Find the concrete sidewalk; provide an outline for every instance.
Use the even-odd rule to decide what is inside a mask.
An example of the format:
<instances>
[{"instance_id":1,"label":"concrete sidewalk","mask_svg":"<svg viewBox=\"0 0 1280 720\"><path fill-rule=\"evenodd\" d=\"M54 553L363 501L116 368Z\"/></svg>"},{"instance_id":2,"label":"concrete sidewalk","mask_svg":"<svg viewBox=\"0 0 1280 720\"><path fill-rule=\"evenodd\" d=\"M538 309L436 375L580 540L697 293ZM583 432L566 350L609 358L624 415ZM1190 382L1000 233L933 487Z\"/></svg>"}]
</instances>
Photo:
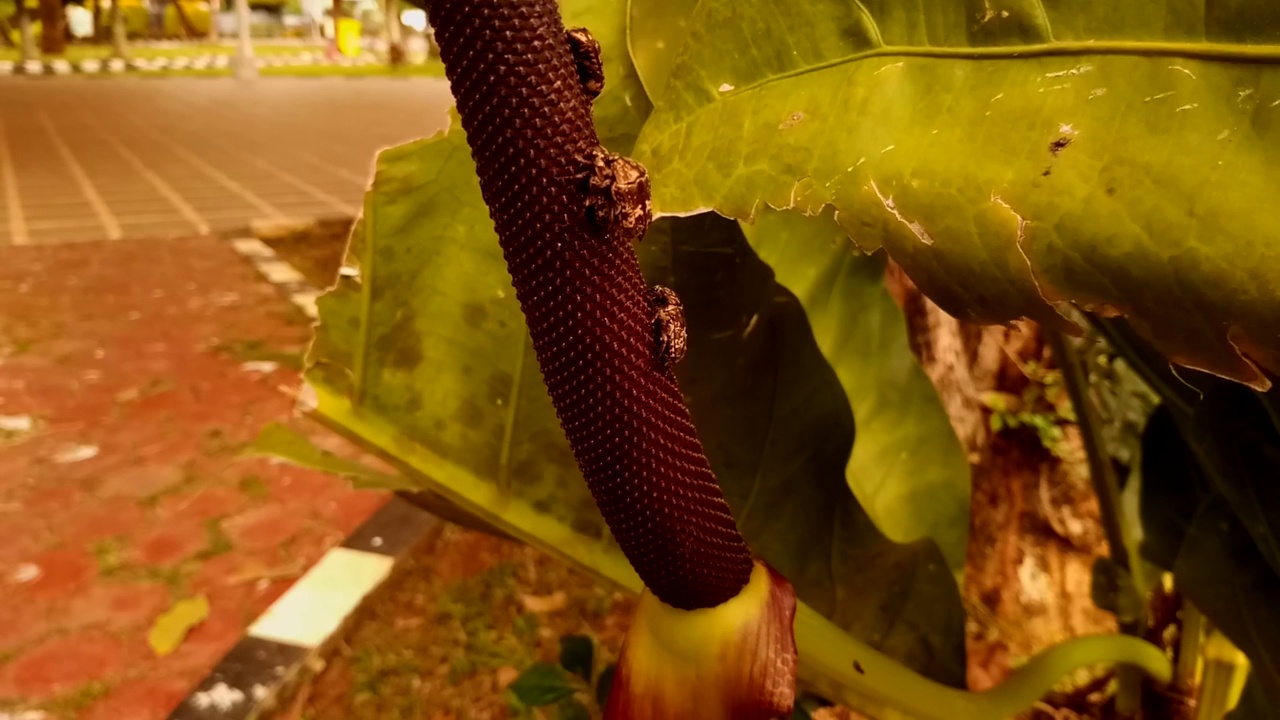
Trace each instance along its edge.
<instances>
[{"instance_id":1,"label":"concrete sidewalk","mask_svg":"<svg viewBox=\"0 0 1280 720\"><path fill-rule=\"evenodd\" d=\"M376 150L433 133L441 126L451 99L446 81L432 78L264 78L250 83L210 78L124 79L64 78L55 84L0 78L0 245L24 245L83 240L178 236L244 228L251 220L353 215L360 205Z\"/></svg>"}]
</instances>

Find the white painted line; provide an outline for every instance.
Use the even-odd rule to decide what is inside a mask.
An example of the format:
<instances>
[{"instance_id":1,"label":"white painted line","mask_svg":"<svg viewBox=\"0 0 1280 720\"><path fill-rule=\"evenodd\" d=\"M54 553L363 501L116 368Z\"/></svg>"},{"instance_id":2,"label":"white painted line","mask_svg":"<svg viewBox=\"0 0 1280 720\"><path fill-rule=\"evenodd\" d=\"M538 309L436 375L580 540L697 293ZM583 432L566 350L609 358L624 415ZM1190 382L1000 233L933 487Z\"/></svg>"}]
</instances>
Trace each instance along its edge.
<instances>
[{"instance_id":1,"label":"white painted line","mask_svg":"<svg viewBox=\"0 0 1280 720\"><path fill-rule=\"evenodd\" d=\"M257 238L249 237L237 238L231 240L232 245L240 254L251 257L260 258L275 258L275 253L271 248Z\"/></svg>"},{"instance_id":2,"label":"white painted line","mask_svg":"<svg viewBox=\"0 0 1280 720\"><path fill-rule=\"evenodd\" d=\"M281 285L305 282L305 277L288 262L272 258L259 260L254 263L255 267L273 284Z\"/></svg>"},{"instance_id":3,"label":"white painted line","mask_svg":"<svg viewBox=\"0 0 1280 720\"><path fill-rule=\"evenodd\" d=\"M28 231L52 230L61 229L75 229L93 227L95 228L100 227L100 222L95 219L63 219L61 220L31 220L27 222L27 227ZM0 720L3 720L3 716L0 716Z\"/></svg>"},{"instance_id":4,"label":"white painted line","mask_svg":"<svg viewBox=\"0 0 1280 720\"><path fill-rule=\"evenodd\" d=\"M135 154L124 145L119 139L103 130L100 126L86 117L86 125L94 129L96 133L114 147L118 154L122 157L155 188L157 192L167 199L192 226L198 234L207 234L211 231L209 225L189 203L170 185L154 172Z\"/></svg>"},{"instance_id":5,"label":"white painted line","mask_svg":"<svg viewBox=\"0 0 1280 720\"><path fill-rule=\"evenodd\" d=\"M351 171L317 157L309 153L298 151L295 154L313 165L329 171L339 176L357 183L361 185L366 185L370 182L371 178Z\"/></svg>"},{"instance_id":6,"label":"white painted line","mask_svg":"<svg viewBox=\"0 0 1280 720\"><path fill-rule=\"evenodd\" d=\"M25 245L29 243L21 201L17 186L17 178L5 133L3 119L0 117L0 182L3 182L5 189L5 205L7 209L9 233L13 245Z\"/></svg>"},{"instance_id":7,"label":"white painted line","mask_svg":"<svg viewBox=\"0 0 1280 720\"><path fill-rule=\"evenodd\" d=\"M285 218L284 214L279 210L231 178L216 169L174 140L159 134L135 121L141 127L153 137L166 143L178 154L205 174L252 205L258 210L274 218Z\"/></svg>"},{"instance_id":8,"label":"white painted line","mask_svg":"<svg viewBox=\"0 0 1280 720\"><path fill-rule=\"evenodd\" d=\"M109 239L116 240L122 237L123 233L119 224L99 194L85 170L62 138L46 112L40 112L40 118L52 142L68 168L85 198L93 209Z\"/></svg>"},{"instance_id":9,"label":"white painted line","mask_svg":"<svg viewBox=\"0 0 1280 720\"><path fill-rule=\"evenodd\" d=\"M291 293L290 300L301 309L304 314L309 318L313 320L318 319L318 306L317 301L321 293L310 290Z\"/></svg>"},{"instance_id":10,"label":"white painted line","mask_svg":"<svg viewBox=\"0 0 1280 720\"><path fill-rule=\"evenodd\" d=\"M248 635L257 638L312 649L317 648L332 636L365 596L384 581L391 572L395 558L341 547L331 549L301 578L248 628Z\"/></svg>"},{"instance_id":11,"label":"white painted line","mask_svg":"<svg viewBox=\"0 0 1280 720\"><path fill-rule=\"evenodd\" d=\"M358 212L356 206L346 202L282 170L267 162L254 157L249 158L261 168L279 177L282 181L291 185L319 200L326 203L339 211L352 216Z\"/></svg>"}]
</instances>

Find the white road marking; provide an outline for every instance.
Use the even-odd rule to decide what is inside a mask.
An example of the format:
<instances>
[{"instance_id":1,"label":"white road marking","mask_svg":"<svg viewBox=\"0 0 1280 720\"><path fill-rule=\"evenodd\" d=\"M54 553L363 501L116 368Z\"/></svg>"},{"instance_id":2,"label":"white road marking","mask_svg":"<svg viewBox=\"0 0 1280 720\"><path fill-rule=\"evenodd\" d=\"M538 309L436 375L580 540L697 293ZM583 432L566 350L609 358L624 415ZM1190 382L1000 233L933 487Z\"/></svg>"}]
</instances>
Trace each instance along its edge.
<instances>
[{"instance_id":1,"label":"white road marking","mask_svg":"<svg viewBox=\"0 0 1280 720\"><path fill-rule=\"evenodd\" d=\"M279 210L263 199L212 166L171 138L155 133L154 129L144 127L153 137L167 144L178 154L191 164L224 187L239 196L258 210L275 219L284 219L285 215Z\"/></svg>"},{"instance_id":2,"label":"white road marking","mask_svg":"<svg viewBox=\"0 0 1280 720\"><path fill-rule=\"evenodd\" d=\"M40 112L40 118L50 138L89 204L92 208L108 238L112 240L120 239L123 235L120 225L100 195L85 170L61 136L46 112Z\"/></svg>"},{"instance_id":3,"label":"white road marking","mask_svg":"<svg viewBox=\"0 0 1280 720\"><path fill-rule=\"evenodd\" d=\"M18 192L16 171L9 150L4 128L3 119L0 117L0 182L3 182L5 189L5 203L7 210L9 233L13 245L23 245L28 244L29 240L20 196Z\"/></svg>"},{"instance_id":4,"label":"white road marking","mask_svg":"<svg viewBox=\"0 0 1280 720\"><path fill-rule=\"evenodd\" d=\"M99 136L112 145L116 152L152 185L158 193L167 199L190 224L197 233L207 235L210 231L210 226L199 214L176 190L153 171L134 153L117 138L110 134L94 123L86 122Z\"/></svg>"}]
</instances>

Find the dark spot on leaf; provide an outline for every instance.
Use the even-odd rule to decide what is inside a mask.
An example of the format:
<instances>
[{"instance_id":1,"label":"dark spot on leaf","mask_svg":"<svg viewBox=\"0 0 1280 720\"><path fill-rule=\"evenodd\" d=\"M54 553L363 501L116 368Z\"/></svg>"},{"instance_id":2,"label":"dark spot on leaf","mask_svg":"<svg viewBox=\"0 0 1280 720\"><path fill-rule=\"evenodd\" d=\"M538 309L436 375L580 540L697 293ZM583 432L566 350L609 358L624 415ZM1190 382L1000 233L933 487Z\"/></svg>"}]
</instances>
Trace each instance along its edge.
<instances>
[{"instance_id":1,"label":"dark spot on leaf","mask_svg":"<svg viewBox=\"0 0 1280 720\"><path fill-rule=\"evenodd\" d=\"M463 305L462 310L462 316L465 323L470 327L476 328L481 326L489 317L489 310L480 303L470 302Z\"/></svg>"},{"instance_id":2,"label":"dark spot on leaf","mask_svg":"<svg viewBox=\"0 0 1280 720\"><path fill-rule=\"evenodd\" d=\"M859 674L866 674L864 669L859 662L855 660L853 663L853 667L855 671Z\"/></svg>"},{"instance_id":3,"label":"dark spot on leaf","mask_svg":"<svg viewBox=\"0 0 1280 720\"><path fill-rule=\"evenodd\" d=\"M1072 143L1072 139L1066 136L1062 136L1051 142L1049 146L1049 149L1052 154L1056 156L1064 149Z\"/></svg>"},{"instance_id":4,"label":"dark spot on leaf","mask_svg":"<svg viewBox=\"0 0 1280 720\"><path fill-rule=\"evenodd\" d=\"M487 397L497 401L506 402L510 396L514 381L514 377L511 373L503 371L491 373L488 380L487 393Z\"/></svg>"},{"instance_id":5,"label":"dark spot on leaf","mask_svg":"<svg viewBox=\"0 0 1280 720\"><path fill-rule=\"evenodd\" d=\"M1047 177L1051 175L1052 171L1052 166L1047 166L1040 176Z\"/></svg>"},{"instance_id":6,"label":"dark spot on leaf","mask_svg":"<svg viewBox=\"0 0 1280 720\"><path fill-rule=\"evenodd\" d=\"M375 346L376 354L384 358L387 366L396 369L411 369L417 366L422 360L421 346L422 342L415 322L416 314L409 311L400 313L389 329L378 338Z\"/></svg>"},{"instance_id":7,"label":"dark spot on leaf","mask_svg":"<svg viewBox=\"0 0 1280 720\"><path fill-rule=\"evenodd\" d=\"M1117 190L1114 186L1107 186L1105 189L1107 196L1112 197L1116 194Z\"/></svg>"},{"instance_id":8,"label":"dark spot on leaf","mask_svg":"<svg viewBox=\"0 0 1280 720\"><path fill-rule=\"evenodd\" d=\"M456 416L457 421L463 426L472 430L477 430L482 426L484 418L483 412L474 400L468 399L460 406Z\"/></svg>"}]
</instances>

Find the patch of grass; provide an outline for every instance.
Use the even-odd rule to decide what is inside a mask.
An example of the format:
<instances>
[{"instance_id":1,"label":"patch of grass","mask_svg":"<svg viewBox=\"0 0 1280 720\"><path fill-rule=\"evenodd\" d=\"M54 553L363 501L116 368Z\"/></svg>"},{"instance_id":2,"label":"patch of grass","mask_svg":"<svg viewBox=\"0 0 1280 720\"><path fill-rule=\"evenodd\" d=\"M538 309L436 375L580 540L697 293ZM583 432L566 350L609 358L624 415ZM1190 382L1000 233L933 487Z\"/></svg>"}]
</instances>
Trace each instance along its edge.
<instances>
[{"instance_id":1,"label":"patch of grass","mask_svg":"<svg viewBox=\"0 0 1280 720\"><path fill-rule=\"evenodd\" d=\"M211 537L209 546L194 557L174 567L139 566L130 563L124 558L123 543L120 538L109 538L95 543L90 550L96 559L99 576L105 579L132 582L159 582L175 593L180 592L189 578L197 571L202 560L231 550L230 542L222 532L220 525L210 531L208 523L206 528Z\"/></svg>"},{"instance_id":2,"label":"patch of grass","mask_svg":"<svg viewBox=\"0 0 1280 720\"><path fill-rule=\"evenodd\" d=\"M75 716L92 704L106 695L110 688L104 682L94 681L81 686L75 690L61 695L41 704L41 709L55 716Z\"/></svg>"},{"instance_id":3,"label":"patch of grass","mask_svg":"<svg viewBox=\"0 0 1280 720\"><path fill-rule=\"evenodd\" d=\"M156 46L140 45L129 47L127 53L129 58L144 59L186 57L195 57L203 55L234 55L236 51L235 45L229 44L190 43L176 46ZM107 60L111 57L112 51L110 45L69 45L62 58L74 63L89 59ZM256 56L266 56L292 55L307 52L324 51L322 46L261 43L255 43L253 49ZM0 47L0 60L20 61L20 53L16 48ZM43 58L48 61L56 58Z\"/></svg>"},{"instance_id":4,"label":"patch of grass","mask_svg":"<svg viewBox=\"0 0 1280 720\"><path fill-rule=\"evenodd\" d=\"M261 78L298 77L401 77L410 78L419 77L441 78L445 77L443 65L437 61L408 65L392 68L384 63L354 66L323 65L266 67L258 69ZM191 78L231 78L234 72L228 68L215 68L199 69L185 68L143 72L131 71L117 74L101 73L94 75L76 75L80 77L99 79L111 79L125 77L148 79Z\"/></svg>"},{"instance_id":5,"label":"patch of grass","mask_svg":"<svg viewBox=\"0 0 1280 720\"><path fill-rule=\"evenodd\" d=\"M302 354L300 350L290 351L283 351L269 347L266 342L260 339L248 339L219 342L212 347L213 352L229 356L239 362L274 362L283 367L301 371L302 366Z\"/></svg>"},{"instance_id":6,"label":"patch of grass","mask_svg":"<svg viewBox=\"0 0 1280 720\"><path fill-rule=\"evenodd\" d=\"M118 576L128 567L123 557L123 542L118 538L114 537L94 542L91 551L97 564L98 573L101 577L108 578Z\"/></svg>"},{"instance_id":7,"label":"patch of grass","mask_svg":"<svg viewBox=\"0 0 1280 720\"><path fill-rule=\"evenodd\" d=\"M223 517L207 519L205 526L207 541L206 547L197 553L193 559L197 561L203 561L229 552L233 549L233 545L221 525Z\"/></svg>"},{"instance_id":8,"label":"patch of grass","mask_svg":"<svg viewBox=\"0 0 1280 720\"><path fill-rule=\"evenodd\" d=\"M449 675L451 682L456 684L464 677L478 670L493 670L506 666L523 667L533 661L527 643L536 636L539 620L527 612L519 615L512 621L510 629L496 627L491 612L494 606L513 601L517 588L517 566L510 563L499 563L479 575L461 580L441 595L436 606L440 617L450 622L465 640L463 650L450 659Z\"/></svg>"},{"instance_id":9,"label":"patch of grass","mask_svg":"<svg viewBox=\"0 0 1280 720\"><path fill-rule=\"evenodd\" d=\"M155 509L164 498L189 490L200 482L200 478L187 468L182 479L175 484L143 497L138 500L139 504L145 508Z\"/></svg>"},{"instance_id":10,"label":"patch of grass","mask_svg":"<svg viewBox=\"0 0 1280 720\"><path fill-rule=\"evenodd\" d=\"M370 65L348 66L326 66L322 65L270 67L260 69L260 74L264 77L358 77L362 76L415 77L432 77L441 78L445 77L443 64L437 61L420 64L404 65L395 69L384 63Z\"/></svg>"},{"instance_id":11,"label":"patch of grass","mask_svg":"<svg viewBox=\"0 0 1280 720\"><path fill-rule=\"evenodd\" d=\"M261 500L267 498L270 493L269 485L260 477L251 473L240 479L238 485L240 491L253 500Z\"/></svg>"},{"instance_id":12,"label":"patch of grass","mask_svg":"<svg viewBox=\"0 0 1280 720\"><path fill-rule=\"evenodd\" d=\"M512 629L516 636L527 642L535 641L540 624L538 616L532 613L526 612L516 617L513 623Z\"/></svg>"},{"instance_id":13,"label":"patch of grass","mask_svg":"<svg viewBox=\"0 0 1280 720\"><path fill-rule=\"evenodd\" d=\"M382 684L387 679L406 674L418 676L424 672L420 659L408 654L379 652L376 648L363 647L356 652L352 660L353 680L352 693L358 695L363 694L378 695Z\"/></svg>"}]
</instances>

